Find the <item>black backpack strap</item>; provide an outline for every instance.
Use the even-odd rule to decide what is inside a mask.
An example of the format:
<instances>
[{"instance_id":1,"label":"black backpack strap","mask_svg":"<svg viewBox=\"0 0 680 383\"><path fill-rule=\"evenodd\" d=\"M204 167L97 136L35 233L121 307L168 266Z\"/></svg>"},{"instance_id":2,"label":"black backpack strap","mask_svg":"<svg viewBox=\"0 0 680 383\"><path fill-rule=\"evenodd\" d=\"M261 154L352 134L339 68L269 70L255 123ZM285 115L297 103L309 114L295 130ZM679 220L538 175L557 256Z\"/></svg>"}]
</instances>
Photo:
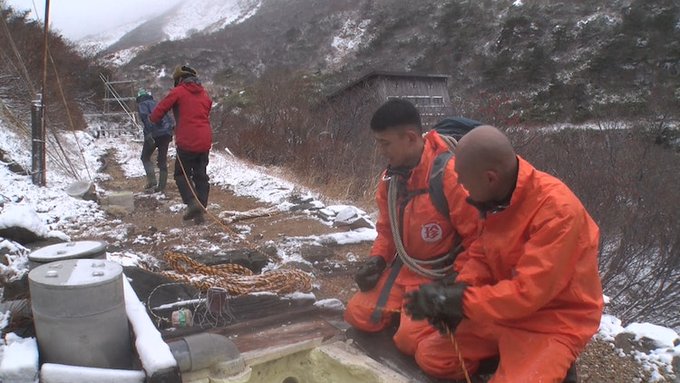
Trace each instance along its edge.
<instances>
[{"instance_id":1,"label":"black backpack strap","mask_svg":"<svg viewBox=\"0 0 680 383\"><path fill-rule=\"evenodd\" d=\"M449 213L449 208L444 191L443 183L444 181L444 172L450 160L454 154L448 151L438 155L433 162L429 179L429 192L431 200L436 209L446 218L450 218Z\"/></svg>"}]
</instances>

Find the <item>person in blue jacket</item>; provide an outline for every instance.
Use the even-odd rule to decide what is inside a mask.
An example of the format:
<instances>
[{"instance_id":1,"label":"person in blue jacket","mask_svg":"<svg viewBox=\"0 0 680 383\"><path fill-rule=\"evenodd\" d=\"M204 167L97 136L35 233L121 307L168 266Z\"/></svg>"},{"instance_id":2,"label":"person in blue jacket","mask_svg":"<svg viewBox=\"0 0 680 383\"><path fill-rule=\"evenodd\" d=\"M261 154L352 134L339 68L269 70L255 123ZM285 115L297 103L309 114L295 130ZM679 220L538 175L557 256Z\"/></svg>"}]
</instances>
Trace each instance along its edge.
<instances>
[{"instance_id":1,"label":"person in blue jacket","mask_svg":"<svg viewBox=\"0 0 680 383\"><path fill-rule=\"evenodd\" d=\"M144 89L139 89L136 100L138 112L143 125L144 141L141 158L146 175L147 182L145 188L146 192L163 192L166 186L168 174L167 165L167 153L169 144L172 140L173 131L175 123L169 113L164 115L161 121L157 124L152 123L149 118L151 114L156 106L156 102L153 98L150 92ZM158 149L157 162L159 173L158 182L156 181L155 170L151 161L151 157L156 149Z\"/></svg>"}]
</instances>

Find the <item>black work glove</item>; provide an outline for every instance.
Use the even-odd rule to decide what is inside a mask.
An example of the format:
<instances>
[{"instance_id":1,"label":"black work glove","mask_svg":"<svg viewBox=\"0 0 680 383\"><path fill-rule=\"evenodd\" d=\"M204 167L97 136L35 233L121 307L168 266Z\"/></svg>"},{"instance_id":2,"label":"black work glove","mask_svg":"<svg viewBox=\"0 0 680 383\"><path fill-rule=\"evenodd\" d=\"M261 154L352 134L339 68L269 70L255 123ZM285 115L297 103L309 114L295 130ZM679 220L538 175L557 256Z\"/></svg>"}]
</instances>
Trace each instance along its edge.
<instances>
[{"instance_id":1,"label":"black work glove","mask_svg":"<svg viewBox=\"0 0 680 383\"><path fill-rule=\"evenodd\" d=\"M405 308L406 312L415 320L423 320L425 319L442 333L453 332L460 323L464 317L462 303L463 294L468 285L461 283L447 284L446 281L440 281L421 286L420 289L407 294Z\"/></svg>"},{"instance_id":2,"label":"black work glove","mask_svg":"<svg viewBox=\"0 0 680 383\"><path fill-rule=\"evenodd\" d=\"M374 288L386 266L384 258L377 256L371 256L361 267L356 273L354 278L361 292L369 291Z\"/></svg>"}]
</instances>

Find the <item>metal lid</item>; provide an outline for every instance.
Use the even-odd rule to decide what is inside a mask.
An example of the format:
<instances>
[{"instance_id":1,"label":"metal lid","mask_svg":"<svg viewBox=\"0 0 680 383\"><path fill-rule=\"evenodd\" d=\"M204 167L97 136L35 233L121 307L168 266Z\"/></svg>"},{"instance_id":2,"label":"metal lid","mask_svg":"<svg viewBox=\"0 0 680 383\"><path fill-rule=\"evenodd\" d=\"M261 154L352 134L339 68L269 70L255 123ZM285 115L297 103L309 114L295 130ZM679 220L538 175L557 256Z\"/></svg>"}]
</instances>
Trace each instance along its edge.
<instances>
[{"instance_id":1,"label":"metal lid","mask_svg":"<svg viewBox=\"0 0 680 383\"><path fill-rule=\"evenodd\" d=\"M107 247L107 243L103 241L74 241L47 246L34 251L29 254L29 260L42 263L68 259L81 258L87 258L105 252Z\"/></svg>"},{"instance_id":2,"label":"metal lid","mask_svg":"<svg viewBox=\"0 0 680 383\"><path fill-rule=\"evenodd\" d=\"M114 262L104 260L92 259L69 259L42 265L32 270L29 274L29 281L37 284L51 286L59 286L63 288L93 286L102 285L116 280L121 277L123 271L122 266Z\"/></svg>"}]
</instances>

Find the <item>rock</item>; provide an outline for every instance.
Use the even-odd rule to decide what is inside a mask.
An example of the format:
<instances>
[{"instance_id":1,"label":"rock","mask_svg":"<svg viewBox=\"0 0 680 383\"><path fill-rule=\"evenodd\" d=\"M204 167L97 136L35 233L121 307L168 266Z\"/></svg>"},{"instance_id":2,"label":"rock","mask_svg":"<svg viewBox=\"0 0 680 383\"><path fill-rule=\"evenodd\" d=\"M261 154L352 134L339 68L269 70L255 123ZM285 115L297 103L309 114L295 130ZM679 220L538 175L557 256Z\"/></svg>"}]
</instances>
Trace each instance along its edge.
<instances>
[{"instance_id":1,"label":"rock","mask_svg":"<svg viewBox=\"0 0 680 383\"><path fill-rule=\"evenodd\" d=\"M324 207L323 203L314 199L314 197L310 195L299 195L295 194L297 195L293 195L289 198L289 202L293 204L290 210L293 211L316 210Z\"/></svg>"},{"instance_id":2,"label":"rock","mask_svg":"<svg viewBox=\"0 0 680 383\"><path fill-rule=\"evenodd\" d=\"M26 244L40 240L45 239L32 231L22 227L7 227L5 228L0 228L0 237L8 239L21 244Z\"/></svg>"},{"instance_id":3,"label":"rock","mask_svg":"<svg viewBox=\"0 0 680 383\"><path fill-rule=\"evenodd\" d=\"M332 210L327 208L323 208L316 211L317 216L322 219L326 221L331 221L336 215L336 213Z\"/></svg>"},{"instance_id":4,"label":"rock","mask_svg":"<svg viewBox=\"0 0 680 383\"><path fill-rule=\"evenodd\" d=\"M0 236L23 245L43 239L48 238L50 233L42 218L41 219L31 206L22 204L7 204L0 213Z\"/></svg>"},{"instance_id":5,"label":"rock","mask_svg":"<svg viewBox=\"0 0 680 383\"><path fill-rule=\"evenodd\" d=\"M307 272L311 273L313 272L313 268L310 264L302 262L292 261L286 263L286 266L292 268L298 269Z\"/></svg>"},{"instance_id":6,"label":"rock","mask_svg":"<svg viewBox=\"0 0 680 383\"><path fill-rule=\"evenodd\" d=\"M260 273L263 267L269 263L272 253L272 249L268 247L255 250L247 249L240 249L230 250L214 254L200 254L192 256L193 259L210 266L215 265L232 263L240 265L249 269L256 273ZM276 249L273 247L273 254L276 254Z\"/></svg>"},{"instance_id":7,"label":"rock","mask_svg":"<svg viewBox=\"0 0 680 383\"><path fill-rule=\"evenodd\" d=\"M2 150L0 150L0 162L4 162L6 167L7 165L8 170L20 175L30 175L31 173L25 170L21 165L14 161Z\"/></svg>"},{"instance_id":8,"label":"rock","mask_svg":"<svg viewBox=\"0 0 680 383\"><path fill-rule=\"evenodd\" d=\"M671 364L674 372L676 376L675 382L677 383L680 382L680 355L676 355L673 359Z\"/></svg>"},{"instance_id":9,"label":"rock","mask_svg":"<svg viewBox=\"0 0 680 383\"><path fill-rule=\"evenodd\" d=\"M94 183L89 181L76 181L70 185L65 189L66 193L71 197L86 200L96 201L97 199L96 189Z\"/></svg>"},{"instance_id":10,"label":"rock","mask_svg":"<svg viewBox=\"0 0 680 383\"><path fill-rule=\"evenodd\" d=\"M300 251L302 258L308 261L313 263L318 261L321 262L325 261L334 255L332 250L326 247L322 246L305 244L301 246Z\"/></svg>"},{"instance_id":11,"label":"rock","mask_svg":"<svg viewBox=\"0 0 680 383\"><path fill-rule=\"evenodd\" d=\"M660 347L655 340L645 337L636 340L636 335L632 333L623 332L618 334L615 338L614 344L618 348L622 349L624 353L629 354L633 351L638 351L643 353L648 354L653 350L655 350Z\"/></svg>"},{"instance_id":12,"label":"rock","mask_svg":"<svg viewBox=\"0 0 680 383\"><path fill-rule=\"evenodd\" d=\"M347 206L347 207L343 209L338 212L335 218L334 224L338 226L349 225L360 217L361 213L357 208L351 206Z\"/></svg>"},{"instance_id":13,"label":"rock","mask_svg":"<svg viewBox=\"0 0 680 383\"><path fill-rule=\"evenodd\" d=\"M357 208L352 206L348 206L348 207L338 212L335 218L333 225L338 227L343 226L349 226L353 230L360 228L374 228L374 224L366 217L362 211Z\"/></svg>"},{"instance_id":14,"label":"rock","mask_svg":"<svg viewBox=\"0 0 680 383\"><path fill-rule=\"evenodd\" d=\"M371 229L375 227L373 223L368 219L367 218L362 216L348 226L351 230L355 230L361 228L367 228Z\"/></svg>"}]
</instances>

